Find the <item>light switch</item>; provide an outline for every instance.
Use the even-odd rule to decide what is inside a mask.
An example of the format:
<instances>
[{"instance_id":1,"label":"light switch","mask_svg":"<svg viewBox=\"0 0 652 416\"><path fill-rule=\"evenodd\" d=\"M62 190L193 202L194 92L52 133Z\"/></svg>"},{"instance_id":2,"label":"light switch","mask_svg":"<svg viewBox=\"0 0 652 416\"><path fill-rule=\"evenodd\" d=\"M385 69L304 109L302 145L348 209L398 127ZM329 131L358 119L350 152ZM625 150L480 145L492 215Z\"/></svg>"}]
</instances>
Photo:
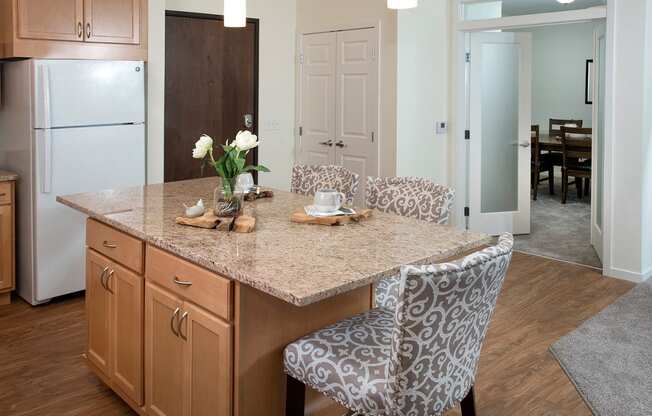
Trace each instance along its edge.
<instances>
[{"instance_id":1,"label":"light switch","mask_svg":"<svg viewBox=\"0 0 652 416\"><path fill-rule=\"evenodd\" d=\"M436 134L438 135L442 135L447 134L448 130L448 125L446 121L439 121L437 122L436 123Z\"/></svg>"}]
</instances>

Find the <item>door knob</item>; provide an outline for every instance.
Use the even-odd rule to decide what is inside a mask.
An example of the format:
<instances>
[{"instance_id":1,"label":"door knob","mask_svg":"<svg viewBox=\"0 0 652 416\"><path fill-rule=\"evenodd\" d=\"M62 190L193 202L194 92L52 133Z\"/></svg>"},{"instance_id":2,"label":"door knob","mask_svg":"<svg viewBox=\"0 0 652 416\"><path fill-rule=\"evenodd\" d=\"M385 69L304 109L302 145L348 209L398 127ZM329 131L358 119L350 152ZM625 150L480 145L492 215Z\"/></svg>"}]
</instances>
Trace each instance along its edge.
<instances>
[{"instance_id":1,"label":"door knob","mask_svg":"<svg viewBox=\"0 0 652 416\"><path fill-rule=\"evenodd\" d=\"M527 141L522 141L524 142L514 142L513 145L515 146L517 145L524 148L529 148L531 145L531 143Z\"/></svg>"},{"instance_id":2,"label":"door knob","mask_svg":"<svg viewBox=\"0 0 652 416\"><path fill-rule=\"evenodd\" d=\"M342 141L344 140L340 140L336 143L335 144L336 146L342 148L346 147L346 144Z\"/></svg>"},{"instance_id":3,"label":"door knob","mask_svg":"<svg viewBox=\"0 0 652 416\"><path fill-rule=\"evenodd\" d=\"M250 128L252 128L254 123L254 119L252 114L245 114L243 118L244 120L244 126L249 129Z\"/></svg>"},{"instance_id":4,"label":"door knob","mask_svg":"<svg viewBox=\"0 0 652 416\"><path fill-rule=\"evenodd\" d=\"M332 147L333 145L333 140L329 140L324 142L319 142L320 145Z\"/></svg>"}]
</instances>

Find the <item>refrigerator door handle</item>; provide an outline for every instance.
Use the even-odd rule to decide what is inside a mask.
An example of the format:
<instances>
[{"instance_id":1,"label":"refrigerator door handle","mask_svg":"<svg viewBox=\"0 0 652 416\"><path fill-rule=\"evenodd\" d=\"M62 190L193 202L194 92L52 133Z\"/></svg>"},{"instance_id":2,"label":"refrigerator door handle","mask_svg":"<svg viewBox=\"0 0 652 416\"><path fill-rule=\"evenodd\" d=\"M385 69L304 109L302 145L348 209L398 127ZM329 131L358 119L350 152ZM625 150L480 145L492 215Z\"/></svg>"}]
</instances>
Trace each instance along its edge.
<instances>
[{"instance_id":1,"label":"refrigerator door handle","mask_svg":"<svg viewBox=\"0 0 652 416\"><path fill-rule=\"evenodd\" d=\"M41 191L46 194L52 192L52 133L51 129L52 125L51 120L50 73L47 65L40 66L42 93L43 95L42 100L43 110L42 114L44 123L42 156L41 173Z\"/></svg>"}]
</instances>

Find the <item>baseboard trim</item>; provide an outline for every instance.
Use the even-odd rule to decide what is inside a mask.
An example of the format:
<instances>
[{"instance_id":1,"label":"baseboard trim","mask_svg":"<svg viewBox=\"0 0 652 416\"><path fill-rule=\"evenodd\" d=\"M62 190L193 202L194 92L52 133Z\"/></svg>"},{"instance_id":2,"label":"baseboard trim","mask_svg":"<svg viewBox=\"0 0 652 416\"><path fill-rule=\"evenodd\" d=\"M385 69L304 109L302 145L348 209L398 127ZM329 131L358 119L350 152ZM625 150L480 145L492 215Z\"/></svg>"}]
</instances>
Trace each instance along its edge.
<instances>
[{"instance_id":1,"label":"baseboard trim","mask_svg":"<svg viewBox=\"0 0 652 416\"><path fill-rule=\"evenodd\" d=\"M628 270L616 268L611 268L609 269L605 269L604 274L609 277L615 278L628 281L635 283L641 283L651 278L652 276L652 267L645 272L641 273L633 272Z\"/></svg>"}]
</instances>

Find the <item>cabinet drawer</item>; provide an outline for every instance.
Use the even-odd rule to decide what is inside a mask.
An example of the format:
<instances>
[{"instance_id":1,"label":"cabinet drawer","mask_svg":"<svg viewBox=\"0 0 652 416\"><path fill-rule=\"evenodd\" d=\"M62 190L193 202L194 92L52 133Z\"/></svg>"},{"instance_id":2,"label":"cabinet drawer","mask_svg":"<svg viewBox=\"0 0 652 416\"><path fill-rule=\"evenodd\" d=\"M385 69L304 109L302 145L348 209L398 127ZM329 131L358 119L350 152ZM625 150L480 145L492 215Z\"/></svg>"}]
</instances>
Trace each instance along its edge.
<instances>
[{"instance_id":1,"label":"cabinet drawer","mask_svg":"<svg viewBox=\"0 0 652 416\"><path fill-rule=\"evenodd\" d=\"M227 320L231 320L232 316L231 294L232 290L232 282L227 279L206 270L159 249L148 245L147 250L146 279L159 285L211 312Z\"/></svg>"},{"instance_id":2,"label":"cabinet drawer","mask_svg":"<svg viewBox=\"0 0 652 416\"><path fill-rule=\"evenodd\" d=\"M13 199L12 184L9 182L2 182L4 183L0 183L0 205L9 204L13 203Z\"/></svg>"},{"instance_id":3,"label":"cabinet drawer","mask_svg":"<svg viewBox=\"0 0 652 416\"><path fill-rule=\"evenodd\" d=\"M141 274L143 273L144 251L144 243L140 240L114 229L90 218L87 222L86 239L87 246L115 261Z\"/></svg>"}]
</instances>

